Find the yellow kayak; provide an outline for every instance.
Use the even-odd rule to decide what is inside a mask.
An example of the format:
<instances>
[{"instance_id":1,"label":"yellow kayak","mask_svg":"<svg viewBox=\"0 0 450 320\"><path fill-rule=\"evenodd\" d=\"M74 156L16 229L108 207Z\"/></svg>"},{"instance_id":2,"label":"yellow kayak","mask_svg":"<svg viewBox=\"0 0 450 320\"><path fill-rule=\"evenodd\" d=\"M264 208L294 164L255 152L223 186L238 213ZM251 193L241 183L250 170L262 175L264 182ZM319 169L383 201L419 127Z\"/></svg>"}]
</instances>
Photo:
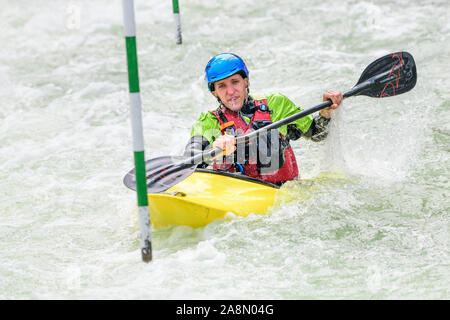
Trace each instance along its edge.
<instances>
[{"instance_id":1,"label":"yellow kayak","mask_svg":"<svg viewBox=\"0 0 450 320\"><path fill-rule=\"evenodd\" d=\"M205 226L215 220L222 219L231 219L237 216L245 217L251 214L265 215L270 212L272 208L293 200L306 200L312 196L315 184L319 185L325 182L342 180L343 175L330 173L322 173L312 179L300 180L286 182L282 187L240 174L197 168L193 173L163 192L148 193L148 202L151 222L154 228L166 227L172 225L183 225L195 228ZM136 190L133 169L124 177L124 183L129 189Z\"/></svg>"},{"instance_id":2,"label":"yellow kayak","mask_svg":"<svg viewBox=\"0 0 450 320\"><path fill-rule=\"evenodd\" d=\"M272 208L278 208L281 204L297 200L305 201L313 195L318 187L332 183L344 184L348 182L344 174L323 172L313 178L291 181L286 183L281 187L239 174L234 173L220 172L208 169L198 169L182 181L162 193L148 193L150 216L153 227L158 228L173 225L182 225L194 227L201 227L219 219L231 219L237 216L244 217L252 214L264 215L270 213Z\"/></svg>"},{"instance_id":3,"label":"yellow kayak","mask_svg":"<svg viewBox=\"0 0 450 320\"><path fill-rule=\"evenodd\" d=\"M179 182L163 192L148 193L149 207L151 222L154 228L166 227L172 225L183 225L193 227L201 227L219 219L231 219L235 217L245 217L251 214L265 215L270 212L272 208L293 200L305 200L311 197L316 181L320 184L322 180L335 180L341 176L335 174L323 173L313 179L290 181L286 183L281 187L237 173L231 173L197 168L195 171ZM133 169L124 178L124 184L129 188L136 191Z\"/></svg>"},{"instance_id":4,"label":"yellow kayak","mask_svg":"<svg viewBox=\"0 0 450 320\"><path fill-rule=\"evenodd\" d=\"M215 220L235 216L245 217L252 213L257 214L266 214L273 205L279 188L278 186L238 174L221 172L204 169L198 169L184 180L162 193L148 193L151 222L155 228L164 227L171 225L184 225L194 227L204 226Z\"/></svg>"}]
</instances>

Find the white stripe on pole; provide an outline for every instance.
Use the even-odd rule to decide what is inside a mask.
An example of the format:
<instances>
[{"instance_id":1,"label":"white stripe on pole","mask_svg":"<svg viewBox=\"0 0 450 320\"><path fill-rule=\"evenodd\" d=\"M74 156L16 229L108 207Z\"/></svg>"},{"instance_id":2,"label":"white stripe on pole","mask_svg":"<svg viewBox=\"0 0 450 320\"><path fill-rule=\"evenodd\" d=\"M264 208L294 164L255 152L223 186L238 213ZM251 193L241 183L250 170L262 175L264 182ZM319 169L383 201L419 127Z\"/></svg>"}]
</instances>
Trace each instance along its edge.
<instances>
[{"instance_id":1,"label":"white stripe on pole","mask_svg":"<svg viewBox=\"0 0 450 320\"><path fill-rule=\"evenodd\" d=\"M139 206L138 209L139 220L140 234L141 235L140 240L140 244L141 248L145 248L148 247L147 240L150 244L151 242L151 230L150 221L149 210L148 206Z\"/></svg>"},{"instance_id":2,"label":"white stripe on pole","mask_svg":"<svg viewBox=\"0 0 450 320\"><path fill-rule=\"evenodd\" d=\"M180 15L179 13L175 13L174 16L176 27L176 42L177 44L181 44L182 42L181 25Z\"/></svg>"},{"instance_id":3,"label":"white stripe on pole","mask_svg":"<svg viewBox=\"0 0 450 320\"><path fill-rule=\"evenodd\" d=\"M124 24L125 36L128 37L133 37L136 35L135 20L134 5L134 1L132 0L131 1L127 0L122 0L123 6L123 14Z\"/></svg>"},{"instance_id":4,"label":"white stripe on pole","mask_svg":"<svg viewBox=\"0 0 450 320\"><path fill-rule=\"evenodd\" d=\"M134 93L130 93L130 102L131 106L130 115L132 128L133 142L133 151L144 151L144 143L143 130L141 106L141 97L139 91Z\"/></svg>"}]
</instances>

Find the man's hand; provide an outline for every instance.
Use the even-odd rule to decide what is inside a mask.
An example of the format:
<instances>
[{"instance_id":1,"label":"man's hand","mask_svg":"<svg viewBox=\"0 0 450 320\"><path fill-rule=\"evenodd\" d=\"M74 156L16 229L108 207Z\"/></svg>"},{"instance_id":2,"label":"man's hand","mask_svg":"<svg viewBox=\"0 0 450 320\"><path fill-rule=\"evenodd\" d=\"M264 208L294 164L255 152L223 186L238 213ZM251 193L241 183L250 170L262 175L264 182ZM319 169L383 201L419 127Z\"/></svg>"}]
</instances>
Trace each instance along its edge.
<instances>
[{"instance_id":1,"label":"man's hand","mask_svg":"<svg viewBox=\"0 0 450 320\"><path fill-rule=\"evenodd\" d=\"M343 96L341 92L333 91L328 91L323 94L323 101L331 100L333 104L331 106L321 110L320 113L323 117L328 119L331 118L331 111L338 108L340 104L341 104L343 100Z\"/></svg>"},{"instance_id":2,"label":"man's hand","mask_svg":"<svg viewBox=\"0 0 450 320\"><path fill-rule=\"evenodd\" d=\"M214 149L219 148L223 150L223 154L219 154L219 156L226 155L228 155L232 153L236 150L236 140L234 136L225 134L217 138L213 143L213 147Z\"/></svg>"}]
</instances>

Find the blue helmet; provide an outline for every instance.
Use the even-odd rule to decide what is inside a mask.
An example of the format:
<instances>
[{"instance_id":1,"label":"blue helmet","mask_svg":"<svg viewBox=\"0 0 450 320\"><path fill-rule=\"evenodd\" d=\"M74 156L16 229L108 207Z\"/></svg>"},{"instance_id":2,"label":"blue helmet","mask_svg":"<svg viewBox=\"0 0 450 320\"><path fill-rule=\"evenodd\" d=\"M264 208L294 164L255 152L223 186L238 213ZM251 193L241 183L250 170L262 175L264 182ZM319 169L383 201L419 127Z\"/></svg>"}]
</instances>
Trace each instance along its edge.
<instances>
[{"instance_id":1,"label":"blue helmet","mask_svg":"<svg viewBox=\"0 0 450 320\"><path fill-rule=\"evenodd\" d=\"M239 72L241 72L242 77L244 78L249 76L249 73L243 60L238 56L232 53L222 53L215 56L210 60L206 66L205 71L206 75L205 76L209 91L214 91L214 82L221 80Z\"/></svg>"}]
</instances>

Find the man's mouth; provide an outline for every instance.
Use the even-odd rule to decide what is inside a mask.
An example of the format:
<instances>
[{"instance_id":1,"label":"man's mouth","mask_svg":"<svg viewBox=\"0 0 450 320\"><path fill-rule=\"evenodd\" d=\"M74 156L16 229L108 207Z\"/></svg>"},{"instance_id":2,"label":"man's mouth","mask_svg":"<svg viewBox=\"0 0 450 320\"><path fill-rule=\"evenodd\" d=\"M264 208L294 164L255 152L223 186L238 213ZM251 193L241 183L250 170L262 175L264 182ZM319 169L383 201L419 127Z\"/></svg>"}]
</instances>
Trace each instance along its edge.
<instances>
[{"instance_id":1,"label":"man's mouth","mask_svg":"<svg viewBox=\"0 0 450 320\"><path fill-rule=\"evenodd\" d=\"M239 97L232 97L229 101L230 103L235 104L239 99Z\"/></svg>"}]
</instances>

